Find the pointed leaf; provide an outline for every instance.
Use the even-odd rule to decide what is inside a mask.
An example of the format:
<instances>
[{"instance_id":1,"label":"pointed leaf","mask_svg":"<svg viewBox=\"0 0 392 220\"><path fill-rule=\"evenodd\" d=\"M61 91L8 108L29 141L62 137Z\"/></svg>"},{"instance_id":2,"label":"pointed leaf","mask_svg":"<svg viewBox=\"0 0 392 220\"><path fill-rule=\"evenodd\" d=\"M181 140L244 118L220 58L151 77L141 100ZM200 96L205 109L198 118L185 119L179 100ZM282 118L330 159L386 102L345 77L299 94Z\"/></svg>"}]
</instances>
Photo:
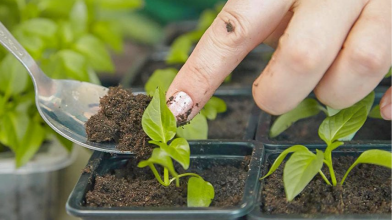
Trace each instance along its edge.
<instances>
[{"instance_id":1,"label":"pointed leaf","mask_svg":"<svg viewBox=\"0 0 392 220\"><path fill-rule=\"evenodd\" d=\"M192 41L189 37L185 36L180 36L174 41L166 58L166 62L169 64L186 63L184 62L188 59L190 50L192 45Z\"/></svg>"},{"instance_id":2,"label":"pointed leaf","mask_svg":"<svg viewBox=\"0 0 392 220\"><path fill-rule=\"evenodd\" d=\"M21 139L21 143L15 153L16 167L20 167L27 163L35 154L38 150L42 144L44 140L46 134L44 129L40 124L33 122L35 121L30 121L30 122L27 126L25 125L27 128L28 132L26 132L24 137Z\"/></svg>"},{"instance_id":3,"label":"pointed leaf","mask_svg":"<svg viewBox=\"0 0 392 220\"><path fill-rule=\"evenodd\" d=\"M273 173L279 166L288 154L290 153L302 151L307 151L311 153L312 154L305 146L301 145L294 145L283 151L274 162L269 171L266 175L259 179L261 180L267 177Z\"/></svg>"},{"instance_id":4,"label":"pointed leaf","mask_svg":"<svg viewBox=\"0 0 392 220\"><path fill-rule=\"evenodd\" d=\"M188 169L189 168L190 158L190 149L189 144L186 139L182 138L176 138L171 142L169 147L166 149L164 149L169 156L170 156L176 161L182 165L184 169Z\"/></svg>"},{"instance_id":5,"label":"pointed leaf","mask_svg":"<svg viewBox=\"0 0 392 220\"><path fill-rule=\"evenodd\" d=\"M114 68L111 58L108 51L105 47L104 43L99 39L96 37L92 35L84 35L83 37L79 38L75 44L74 45L74 49L84 55L87 59L87 60L94 70L99 71L106 71L111 72L115 69Z\"/></svg>"},{"instance_id":6,"label":"pointed leaf","mask_svg":"<svg viewBox=\"0 0 392 220\"><path fill-rule=\"evenodd\" d=\"M189 123L183 126L177 128L177 136L180 137L184 138L188 140L202 140L207 139L208 133L208 125L207 120L205 116L201 114L197 114Z\"/></svg>"},{"instance_id":7,"label":"pointed leaf","mask_svg":"<svg viewBox=\"0 0 392 220\"><path fill-rule=\"evenodd\" d=\"M213 96L212 96L201 111L201 113L207 117L208 119L213 120L215 119L218 113L221 113L226 111L227 110L227 106L225 102L221 99L217 97Z\"/></svg>"},{"instance_id":8,"label":"pointed leaf","mask_svg":"<svg viewBox=\"0 0 392 220\"><path fill-rule=\"evenodd\" d=\"M215 195L213 186L208 182L199 177L192 177L188 180L187 205L189 207L208 207L210 204Z\"/></svg>"},{"instance_id":9,"label":"pointed leaf","mask_svg":"<svg viewBox=\"0 0 392 220\"><path fill-rule=\"evenodd\" d=\"M377 105L373 107L369 113L368 117L369 116L371 118L379 119L383 119L381 115L380 108L380 107L381 106Z\"/></svg>"},{"instance_id":10,"label":"pointed leaf","mask_svg":"<svg viewBox=\"0 0 392 220\"><path fill-rule=\"evenodd\" d=\"M92 28L92 32L97 36L104 42L111 47L114 51L118 52L122 52L123 50L123 42L121 33L117 26L115 22L105 21L99 21L95 22Z\"/></svg>"},{"instance_id":11,"label":"pointed leaf","mask_svg":"<svg viewBox=\"0 0 392 220\"><path fill-rule=\"evenodd\" d=\"M308 99L303 100L296 108L278 117L273 124L268 135L272 138L276 137L288 128L294 123L299 120L313 116L318 114L320 111L322 107L316 100L311 98L306 98Z\"/></svg>"},{"instance_id":12,"label":"pointed leaf","mask_svg":"<svg viewBox=\"0 0 392 220\"><path fill-rule=\"evenodd\" d=\"M156 69L150 77L145 85L145 90L149 95L153 95L155 91L155 90L158 86L162 91L166 92L174 79L178 72L178 70L174 68L168 68L164 69Z\"/></svg>"},{"instance_id":13,"label":"pointed leaf","mask_svg":"<svg viewBox=\"0 0 392 220\"><path fill-rule=\"evenodd\" d=\"M148 160L144 160L138 163L138 167L141 168L148 166L151 164L158 164L168 169L170 173L174 176L177 176L177 173L175 172L172 160L167 153L163 150L159 148L154 148L154 149L151 156Z\"/></svg>"},{"instance_id":14,"label":"pointed leaf","mask_svg":"<svg viewBox=\"0 0 392 220\"><path fill-rule=\"evenodd\" d=\"M319 128L319 137L323 140L329 145L333 142L337 140L353 133L359 130L365 122L367 117L367 112L365 106L354 106L349 108L341 110L340 112L333 116L327 117L321 124Z\"/></svg>"},{"instance_id":15,"label":"pointed leaf","mask_svg":"<svg viewBox=\"0 0 392 220\"><path fill-rule=\"evenodd\" d=\"M371 150L368 150L362 153L347 171L340 184L343 185L344 182L346 178L352 169L357 165L361 163L372 164L373 164L386 167L390 169L392 168L392 153L387 151L375 149Z\"/></svg>"},{"instance_id":16,"label":"pointed leaf","mask_svg":"<svg viewBox=\"0 0 392 220\"><path fill-rule=\"evenodd\" d=\"M166 143L173 138L176 133L176 120L174 116L167 106L165 96L163 92L158 88L156 88L154 95L151 102L146 109L143 115L142 120L142 127L145 132L152 140L161 142Z\"/></svg>"},{"instance_id":17,"label":"pointed leaf","mask_svg":"<svg viewBox=\"0 0 392 220\"><path fill-rule=\"evenodd\" d=\"M308 151L299 151L294 153L287 162L284 169L283 178L286 195L288 201L293 200L308 184L319 171L322 168L324 155L322 151L317 150L317 154L315 155Z\"/></svg>"},{"instance_id":18,"label":"pointed leaf","mask_svg":"<svg viewBox=\"0 0 392 220\"><path fill-rule=\"evenodd\" d=\"M0 92L3 92L4 94L13 95L19 94L25 91L27 87L29 78L29 76L26 70L23 66L15 57L10 54L8 54L2 61L0 65Z\"/></svg>"}]
</instances>

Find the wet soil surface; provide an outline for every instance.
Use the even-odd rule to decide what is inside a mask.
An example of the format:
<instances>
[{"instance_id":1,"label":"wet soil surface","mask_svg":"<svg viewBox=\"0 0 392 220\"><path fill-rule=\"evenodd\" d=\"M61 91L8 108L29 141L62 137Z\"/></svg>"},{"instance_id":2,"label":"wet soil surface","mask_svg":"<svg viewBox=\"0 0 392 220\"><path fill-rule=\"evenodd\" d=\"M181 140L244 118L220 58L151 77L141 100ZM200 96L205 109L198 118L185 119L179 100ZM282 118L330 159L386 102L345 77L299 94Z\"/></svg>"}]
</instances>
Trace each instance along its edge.
<instances>
[{"instance_id":1,"label":"wet soil surface","mask_svg":"<svg viewBox=\"0 0 392 220\"><path fill-rule=\"evenodd\" d=\"M232 97L224 97L219 97L227 103L227 111L224 113L218 113L216 120L208 120L209 129L208 132L208 139L240 139L244 138L253 106L254 106L254 102L252 97L248 96Z\"/></svg>"},{"instance_id":2,"label":"wet soil surface","mask_svg":"<svg viewBox=\"0 0 392 220\"><path fill-rule=\"evenodd\" d=\"M162 186L155 178L153 174L149 168L137 168L137 164L136 160L129 160L128 164L124 168L115 170L110 174L96 177L93 189L86 194L86 202L87 206L100 207L163 207L167 206L174 207L186 206L187 198L187 182L188 178L182 178L180 182L180 187L176 187L174 182L168 187ZM190 168L186 171L176 164L176 169L178 173L193 172L200 175L214 186L215 192L215 197L210 206L225 207L235 206L241 202L246 179L250 157L248 156L243 161L239 160L232 162L225 160L206 161L201 159L192 160Z\"/></svg>"},{"instance_id":3,"label":"wet soil surface","mask_svg":"<svg viewBox=\"0 0 392 220\"><path fill-rule=\"evenodd\" d=\"M124 89L120 87L110 87L107 95L101 98L100 103L100 109L98 113L90 118L86 123L86 131L89 141L98 142L105 142L116 141L118 150L127 151L132 151L137 153L138 157L143 158L150 156L153 148L148 144L149 138L142 129L142 116L146 108L151 101L151 97L141 94L133 95L130 89Z\"/></svg>"},{"instance_id":4,"label":"wet soil surface","mask_svg":"<svg viewBox=\"0 0 392 220\"><path fill-rule=\"evenodd\" d=\"M307 187L291 202L287 202L282 180L283 172L283 162L279 169L273 174L265 179L265 184L262 193L262 203L261 208L262 212L270 214L295 214L338 214L361 213L391 213L391 170L387 168L374 165L364 164L357 165L350 173L342 187L333 187L326 184L320 175L316 175ZM347 170L355 160L356 158L349 156L344 156L333 159L333 164L338 182L341 180ZM323 171L329 179L329 172L324 165ZM273 161L268 162L273 163Z\"/></svg>"},{"instance_id":5,"label":"wet soil surface","mask_svg":"<svg viewBox=\"0 0 392 220\"><path fill-rule=\"evenodd\" d=\"M320 125L325 118L325 114L321 113L317 115L317 116L305 119L300 120L295 123L289 128L278 136L271 140L279 140L302 141L314 141L319 140L318 130ZM386 120L378 119L368 118L364 125L357 133L352 140L391 140L391 122ZM272 125L273 121L277 117L273 117L271 125Z\"/></svg>"}]
</instances>

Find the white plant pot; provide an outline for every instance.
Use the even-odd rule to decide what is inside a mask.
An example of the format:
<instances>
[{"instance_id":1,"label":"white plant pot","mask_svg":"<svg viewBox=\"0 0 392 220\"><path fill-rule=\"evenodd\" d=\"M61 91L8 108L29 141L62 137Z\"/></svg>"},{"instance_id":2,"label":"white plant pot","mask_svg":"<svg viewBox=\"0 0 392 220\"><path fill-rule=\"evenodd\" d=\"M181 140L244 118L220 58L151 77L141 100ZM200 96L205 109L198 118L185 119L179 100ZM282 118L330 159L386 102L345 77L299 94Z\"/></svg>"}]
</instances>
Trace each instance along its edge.
<instances>
[{"instance_id":1,"label":"white plant pot","mask_svg":"<svg viewBox=\"0 0 392 220\"><path fill-rule=\"evenodd\" d=\"M57 141L52 141L43 145L39 152L25 165L17 170L15 167L15 160L12 152L0 153L0 220L37 220L56 219L56 215L58 211L58 203L59 185L58 178L59 170L71 164L75 158L75 150L71 153L67 152L65 148Z\"/></svg>"}]
</instances>

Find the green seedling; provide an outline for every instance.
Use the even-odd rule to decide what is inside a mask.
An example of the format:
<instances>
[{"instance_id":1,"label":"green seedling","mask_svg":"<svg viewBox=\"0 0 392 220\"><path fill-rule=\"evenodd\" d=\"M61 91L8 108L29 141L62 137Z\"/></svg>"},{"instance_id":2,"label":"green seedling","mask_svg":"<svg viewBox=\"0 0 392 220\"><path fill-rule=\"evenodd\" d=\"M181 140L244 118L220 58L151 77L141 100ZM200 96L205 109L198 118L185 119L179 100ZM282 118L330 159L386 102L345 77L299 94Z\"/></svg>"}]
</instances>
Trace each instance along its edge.
<instances>
[{"instance_id":1,"label":"green seedling","mask_svg":"<svg viewBox=\"0 0 392 220\"><path fill-rule=\"evenodd\" d=\"M142 118L142 125L144 132L152 139L149 143L159 146L153 150L151 157L147 160L139 162L138 167L142 168L148 166L152 171L159 183L164 186L168 186L175 181L178 188L180 185L180 178L185 177L190 177L188 181L187 198L187 203L188 207L208 207L214 197L214 189L212 185L197 174L193 173L188 173L178 174L174 168L172 160L174 160L180 164L185 170L189 168L190 160L190 148L186 139L182 138L174 138L176 134L176 119L167 106L164 93L158 88L156 88L151 102L146 109ZM163 167L163 180L155 166L155 165L159 165Z\"/></svg>"},{"instance_id":2,"label":"green seedling","mask_svg":"<svg viewBox=\"0 0 392 220\"><path fill-rule=\"evenodd\" d=\"M276 170L288 154L293 153L287 161L283 173L283 179L287 200L292 201L304 189L318 172L328 185L336 186L338 184L333 167L332 160L332 151L344 144L342 140L356 133L362 127L366 120L369 111L374 99L374 94L373 92L362 100L351 107L341 110L333 115L326 118L321 124L319 128L319 136L327 145L325 151L316 150L316 153L311 152L308 148L302 145L296 145L289 148L282 152L274 162L269 171L262 179L266 178ZM350 172L357 164L364 163L373 164L391 168L392 156L391 152L375 149L363 152L347 171L339 184L343 185L345 180ZM322 171L323 163L328 167L331 181L329 181Z\"/></svg>"},{"instance_id":3,"label":"green seedling","mask_svg":"<svg viewBox=\"0 0 392 220\"><path fill-rule=\"evenodd\" d=\"M294 123L302 119L303 119L315 116L321 112L322 112L327 116L332 116L340 111L340 110L330 108L329 106L325 107L319 103L316 99L311 98L307 98L300 103L296 108L286 113L279 116L273 123L269 132L269 138L275 138L290 127ZM372 104L371 102L367 109L368 117L379 119L383 119L380 113L380 109L379 105L375 105L372 109ZM385 76L385 78L390 77L392 68L390 68L388 73ZM352 134L351 138L354 136Z\"/></svg>"},{"instance_id":4,"label":"green seedling","mask_svg":"<svg viewBox=\"0 0 392 220\"><path fill-rule=\"evenodd\" d=\"M194 140L207 139L208 135L208 125L207 120L215 120L218 113L224 113L227 109L226 103L221 99L213 96L206 104L202 110L200 114L196 115L190 122L189 124L177 128L177 136L185 138ZM159 69L155 70L145 85L145 90L149 95L153 95L157 87L161 88L163 91L167 91L171 83L177 74L178 70L174 68L167 68L165 69Z\"/></svg>"}]
</instances>

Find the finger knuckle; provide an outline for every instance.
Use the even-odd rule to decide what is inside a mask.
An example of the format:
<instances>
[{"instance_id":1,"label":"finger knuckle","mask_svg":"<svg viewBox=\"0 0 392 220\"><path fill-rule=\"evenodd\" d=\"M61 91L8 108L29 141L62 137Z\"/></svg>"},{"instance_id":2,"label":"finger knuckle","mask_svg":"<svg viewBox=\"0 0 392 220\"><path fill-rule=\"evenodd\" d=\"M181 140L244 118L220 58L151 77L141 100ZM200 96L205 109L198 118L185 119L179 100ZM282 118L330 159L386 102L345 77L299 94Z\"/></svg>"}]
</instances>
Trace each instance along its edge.
<instances>
[{"instance_id":1,"label":"finger knuckle","mask_svg":"<svg viewBox=\"0 0 392 220\"><path fill-rule=\"evenodd\" d=\"M210 71L207 69L199 65L191 65L188 67L188 71L192 74L190 74L190 77L192 77L191 81L194 82L196 82L197 85L204 86L204 88L210 88L211 86L211 81L210 83L211 76Z\"/></svg>"},{"instance_id":2,"label":"finger knuckle","mask_svg":"<svg viewBox=\"0 0 392 220\"><path fill-rule=\"evenodd\" d=\"M235 48L244 43L249 39L250 35L250 23L248 19L244 16L241 13L229 8L229 9L224 8L219 14L218 13L217 19L221 21L218 23L223 23L227 26L225 26L227 32L231 32L229 34L224 36L223 42L229 47L231 48Z\"/></svg>"},{"instance_id":3,"label":"finger knuckle","mask_svg":"<svg viewBox=\"0 0 392 220\"><path fill-rule=\"evenodd\" d=\"M322 61L323 57L326 52L325 44L321 43L318 41L310 39L304 39L299 42L291 40L286 43L282 43L282 47L287 47L283 50L286 51L286 56L288 64L292 66L296 73L308 73L314 70L319 66Z\"/></svg>"},{"instance_id":4,"label":"finger knuckle","mask_svg":"<svg viewBox=\"0 0 392 220\"><path fill-rule=\"evenodd\" d=\"M387 52L383 48L372 45L366 44L358 45L354 47L348 52L349 56L350 63L358 66L363 70L358 73L369 74L373 74L378 72L383 69L389 65L390 55L388 56Z\"/></svg>"}]
</instances>

